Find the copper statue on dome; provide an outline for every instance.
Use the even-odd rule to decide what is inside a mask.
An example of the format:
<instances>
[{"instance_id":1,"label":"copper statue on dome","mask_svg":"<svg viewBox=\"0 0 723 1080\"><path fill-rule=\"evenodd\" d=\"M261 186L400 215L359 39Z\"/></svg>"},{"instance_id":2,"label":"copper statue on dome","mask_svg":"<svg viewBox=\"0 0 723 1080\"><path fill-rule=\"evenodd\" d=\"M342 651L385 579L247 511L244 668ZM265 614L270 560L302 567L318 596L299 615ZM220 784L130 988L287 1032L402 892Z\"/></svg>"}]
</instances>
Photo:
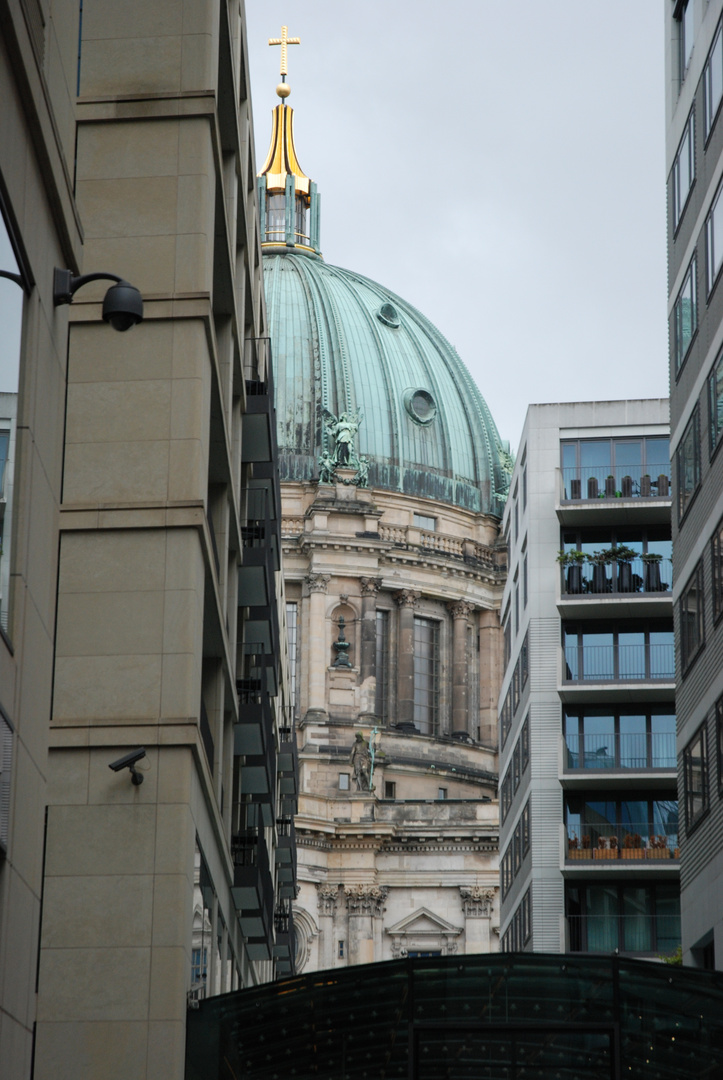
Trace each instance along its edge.
<instances>
[{"instance_id":1,"label":"copper statue on dome","mask_svg":"<svg viewBox=\"0 0 723 1080\"><path fill-rule=\"evenodd\" d=\"M366 487L368 483L369 460L365 457L357 455L354 446L354 441L363 418L363 413L359 410L342 412L337 416L324 407L322 413L324 423L333 441L333 450L331 454L327 451L323 452L319 459L320 483L335 483L337 469L354 470L355 476L340 478L344 484Z\"/></svg>"}]
</instances>

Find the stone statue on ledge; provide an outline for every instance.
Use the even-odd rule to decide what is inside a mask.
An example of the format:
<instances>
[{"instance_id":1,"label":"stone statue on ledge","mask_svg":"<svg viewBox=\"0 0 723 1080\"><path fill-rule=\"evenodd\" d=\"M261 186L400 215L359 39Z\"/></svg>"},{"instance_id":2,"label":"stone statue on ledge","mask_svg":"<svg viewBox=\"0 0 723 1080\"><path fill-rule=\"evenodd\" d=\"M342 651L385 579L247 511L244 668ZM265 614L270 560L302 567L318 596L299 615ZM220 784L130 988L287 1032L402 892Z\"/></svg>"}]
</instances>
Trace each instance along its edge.
<instances>
[{"instance_id":1,"label":"stone statue on ledge","mask_svg":"<svg viewBox=\"0 0 723 1080\"><path fill-rule=\"evenodd\" d=\"M353 769L357 792L365 792L374 790L371 786L371 771L372 757L368 743L364 738L361 732L357 732L355 740L349 758L349 762Z\"/></svg>"}]
</instances>

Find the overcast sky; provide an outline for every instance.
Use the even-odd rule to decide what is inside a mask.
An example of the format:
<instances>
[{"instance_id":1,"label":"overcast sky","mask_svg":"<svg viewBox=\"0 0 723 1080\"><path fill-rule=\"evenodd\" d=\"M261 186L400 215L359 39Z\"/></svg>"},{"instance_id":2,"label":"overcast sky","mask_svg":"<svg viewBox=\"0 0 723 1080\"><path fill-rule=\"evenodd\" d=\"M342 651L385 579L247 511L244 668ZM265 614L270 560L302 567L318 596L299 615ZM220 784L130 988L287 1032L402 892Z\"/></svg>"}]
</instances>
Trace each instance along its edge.
<instances>
[{"instance_id":1,"label":"overcast sky","mask_svg":"<svg viewBox=\"0 0 723 1080\"><path fill-rule=\"evenodd\" d=\"M317 182L322 199L321 244L326 261L368 275L422 310L456 347L485 396L503 438L517 446L528 402L659 396L668 394L666 296L664 117L664 10L659 0L445 0L364 0L246 0L258 168L268 148L280 52L266 43L285 23L302 44L288 48L297 153L303 170Z\"/></svg>"}]
</instances>

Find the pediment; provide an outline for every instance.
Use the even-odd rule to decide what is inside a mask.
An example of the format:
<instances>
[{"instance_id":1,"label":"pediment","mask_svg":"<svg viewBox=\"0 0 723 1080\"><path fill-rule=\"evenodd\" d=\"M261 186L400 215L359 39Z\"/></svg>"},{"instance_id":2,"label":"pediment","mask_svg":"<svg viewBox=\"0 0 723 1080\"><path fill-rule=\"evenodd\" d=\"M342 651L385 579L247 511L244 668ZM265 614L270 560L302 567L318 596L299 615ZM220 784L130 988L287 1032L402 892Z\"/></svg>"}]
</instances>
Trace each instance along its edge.
<instances>
[{"instance_id":1,"label":"pediment","mask_svg":"<svg viewBox=\"0 0 723 1080\"><path fill-rule=\"evenodd\" d=\"M451 924L425 907L421 907L392 926L386 928L386 933L393 935L457 935L462 933L462 929Z\"/></svg>"}]
</instances>

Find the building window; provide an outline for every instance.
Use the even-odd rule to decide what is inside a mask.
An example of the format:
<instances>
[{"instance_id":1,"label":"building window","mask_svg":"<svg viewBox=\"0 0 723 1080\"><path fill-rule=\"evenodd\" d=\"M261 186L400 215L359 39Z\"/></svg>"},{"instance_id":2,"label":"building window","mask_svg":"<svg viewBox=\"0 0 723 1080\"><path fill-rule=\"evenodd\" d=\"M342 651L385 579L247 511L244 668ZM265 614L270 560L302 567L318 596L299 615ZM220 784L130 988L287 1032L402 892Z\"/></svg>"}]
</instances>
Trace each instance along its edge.
<instances>
[{"instance_id":1,"label":"building window","mask_svg":"<svg viewBox=\"0 0 723 1080\"><path fill-rule=\"evenodd\" d=\"M340 773L338 777L338 784L339 790L344 791L348 791L350 788L350 774L346 773Z\"/></svg>"},{"instance_id":2,"label":"building window","mask_svg":"<svg viewBox=\"0 0 723 1080\"><path fill-rule=\"evenodd\" d=\"M420 733L431 735L437 733L439 718L439 642L440 630L438 621L425 618L414 617L414 722Z\"/></svg>"},{"instance_id":3,"label":"building window","mask_svg":"<svg viewBox=\"0 0 723 1080\"><path fill-rule=\"evenodd\" d=\"M521 774L523 774L529 763L530 755L529 714L525 719L522 726L520 737L521 752L520 753L520 766Z\"/></svg>"},{"instance_id":4,"label":"building window","mask_svg":"<svg viewBox=\"0 0 723 1080\"><path fill-rule=\"evenodd\" d=\"M715 710L716 712L716 752L718 776L718 782L719 794L723 797L723 695L717 699Z\"/></svg>"},{"instance_id":5,"label":"building window","mask_svg":"<svg viewBox=\"0 0 723 1080\"><path fill-rule=\"evenodd\" d=\"M446 800L448 796L448 789L445 787L439 787L438 790L438 797L437 795L438 800Z\"/></svg>"},{"instance_id":6,"label":"building window","mask_svg":"<svg viewBox=\"0 0 723 1080\"><path fill-rule=\"evenodd\" d=\"M516 571L514 579L514 632L515 636L519 632L520 626L520 599L519 576L519 571Z\"/></svg>"},{"instance_id":7,"label":"building window","mask_svg":"<svg viewBox=\"0 0 723 1080\"><path fill-rule=\"evenodd\" d=\"M297 657L298 639L297 635L298 629L298 606L296 602L287 602L286 611L289 657L290 683L290 694L292 707L295 714L298 710L297 687Z\"/></svg>"},{"instance_id":8,"label":"building window","mask_svg":"<svg viewBox=\"0 0 723 1080\"><path fill-rule=\"evenodd\" d=\"M693 830L706 813L708 809L707 744L707 734L704 722L684 750L684 774L686 817L686 827L689 832Z\"/></svg>"},{"instance_id":9,"label":"building window","mask_svg":"<svg viewBox=\"0 0 723 1080\"><path fill-rule=\"evenodd\" d=\"M522 576L523 584L523 609L526 608L528 601L528 556L526 551L523 558Z\"/></svg>"},{"instance_id":10,"label":"building window","mask_svg":"<svg viewBox=\"0 0 723 1080\"><path fill-rule=\"evenodd\" d=\"M191 978L192 986L205 980L207 976L207 948L192 948L192 969Z\"/></svg>"},{"instance_id":11,"label":"building window","mask_svg":"<svg viewBox=\"0 0 723 1080\"><path fill-rule=\"evenodd\" d=\"M505 616L503 634L504 645L503 668L505 671L511 659L512 631L509 605Z\"/></svg>"},{"instance_id":12,"label":"building window","mask_svg":"<svg viewBox=\"0 0 723 1080\"><path fill-rule=\"evenodd\" d=\"M712 581L713 603L713 616L716 623L723 613L723 517L716 527L711 543L712 555Z\"/></svg>"},{"instance_id":13,"label":"building window","mask_svg":"<svg viewBox=\"0 0 723 1080\"><path fill-rule=\"evenodd\" d=\"M345 954L345 942L342 940L338 940L338 958L344 958Z\"/></svg>"},{"instance_id":14,"label":"building window","mask_svg":"<svg viewBox=\"0 0 723 1080\"><path fill-rule=\"evenodd\" d=\"M707 292L711 293L723 263L723 200L721 196L723 192L723 185L719 187L706 222L706 242Z\"/></svg>"},{"instance_id":15,"label":"building window","mask_svg":"<svg viewBox=\"0 0 723 1080\"><path fill-rule=\"evenodd\" d=\"M436 531L436 517L415 513L413 515L413 525L415 527L429 531Z\"/></svg>"},{"instance_id":16,"label":"building window","mask_svg":"<svg viewBox=\"0 0 723 1080\"><path fill-rule=\"evenodd\" d=\"M694 111L691 109L673 166L672 172L673 188L673 230L677 229L685 208L695 177L694 138Z\"/></svg>"},{"instance_id":17,"label":"building window","mask_svg":"<svg viewBox=\"0 0 723 1080\"><path fill-rule=\"evenodd\" d=\"M679 22L679 73L681 84L685 78L691 58L695 38L694 27L694 0L677 0L676 6L674 10L674 18Z\"/></svg>"},{"instance_id":18,"label":"building window","mask_svg":"<svg viewBox=\"0 0 723 1080\"><path fill-rule=\"evenodd\" d=\"M566 900L566 909L569 931L571 952L660 954L674 952L680 944L680 914L679 891L676 885L657 882L653 884L626 885L600 884L585 886L568 885Z\"/></svg>"},{"instance_id":19,"label":"building window","mask_svg":"<svg viewBox=\"0 0 723 1080\"><path fill-rule=\"evenodd\" d=\"M704 100L705 122L705 136L707 140L717 115L723 95L723 40L721 23L719 25L704 70Z\"/></svg>"},{"instance_id":20,"label":"building window","mask_svg":"<svg viewBox=\"0 0 723 1080\"><path fill-rule=\"evenodd\" d=\"M681 595L679 603L681 669L684 676L705 642L703 575L703 562L701 558Z\"/></svg>"},{"instance_id":21,"label":"building window","mask_svg":"<svg viewBox=\"0 0 723 1080\"><path fill-rule=\"evenodd\" d=\"M376 610L375 667L376 682L375 697L375 715L386 724L388 718L389 632L389 612L384 610Z\"/></svg>"},{"instance_id":22,"label":"building window","mask_svg":"<svg viewBox=\"0 0 723 1080\"><path fill-rule=\"evenodd\" d=\"M669 439L665 436L647 436L635 438L610 438L563 440L561 444L561 459L565 500L627 498L659 496L667 498L669 494L670 462Z\"/></svg>"},{"instance_id":23,"label":"building window","mask_svg":"<svg viewBox=\"0 0 723 1080\"><path fill-rule=\"evenodd\" d=\"M675 359L675 374L678 375L688 354L689 349L697 329L697 261L694 255L689 266L681 289L675 302L673 320L673 336Z\"/></svg>"},{"instance_id":24,"label":"building window","mask_svg":"<svg viewBox=\"0 0 723 1080\"><path fill-rule=\"evenodd\" d=\"M513 528L512 535L513 545L517 542L519 531L519 509L517 495L518 497L518 489L516 484L513 497Z\"/></svg>"},{"instance_id":25,"label":"building window","mask_svg":"<svg viewBox=\"0 0 723 1080\"><path fill-rule=\"evenodd\" d=\"M523 453L523 459L521 483L522 505L523 512L527 506L527 467L525 458L526 456L526 450Z\"/></svg>"},{"instance_id":26,"label":"building window","mask_svg":"<svg viewBox=\"0 0 723 1080\"><path fill-rule=\"evenodd\" d=\"M385 781L384 790L384 795L385 799L389 799L394 800L396 797L396 786L395 782Z\"/></svg>"},{"instance_id":27,"label":"building window","mask_svg":"<svg viewBox=\"0 0 723 1080\"><path fill-rule=\"evenodd\" d=\"M718 445L723 434L723 351L718 357L708 379L709 425L710 455L712 456Z\"/></svg>"},{"instance_id":28,"label":"building window","mask_svg":"<svg viewBox=\"0 0 723 1080\"><path fill-rule=\"evenodd\" d=\"M661 705L659 711L652 707L617 711L605 706L590 706L582 710L566 709L563 719L565 750L564 770L590 769L597 770L611 769L622 770L659 769L675 770L677 766L676 749L676 716Z\"/></svg>"},{"instance_id":29,"label":"building window","mask_svg":"<svg viewBox=\"0 0 723 1080\"><path fill-rule=\"evenodd\" d=\"M676 451L676 469L678 492L678 521L682 520L700 483L700 434L699 407L697 404Z\"/></svg>"},{"instance_id":30,"label":"building window","mask_svg":"<svg viewBox=\"0 0 723 1080\"><path fill-rule=\"evenodd\" d=\"M619 624L566 624L562 627L566 668L564 678L569 682L588 681L597 682L657 679L671 681L675 676L673 630L666 628L665 623L637 624L626 622Z\"/></svg>"}]
</instances>

